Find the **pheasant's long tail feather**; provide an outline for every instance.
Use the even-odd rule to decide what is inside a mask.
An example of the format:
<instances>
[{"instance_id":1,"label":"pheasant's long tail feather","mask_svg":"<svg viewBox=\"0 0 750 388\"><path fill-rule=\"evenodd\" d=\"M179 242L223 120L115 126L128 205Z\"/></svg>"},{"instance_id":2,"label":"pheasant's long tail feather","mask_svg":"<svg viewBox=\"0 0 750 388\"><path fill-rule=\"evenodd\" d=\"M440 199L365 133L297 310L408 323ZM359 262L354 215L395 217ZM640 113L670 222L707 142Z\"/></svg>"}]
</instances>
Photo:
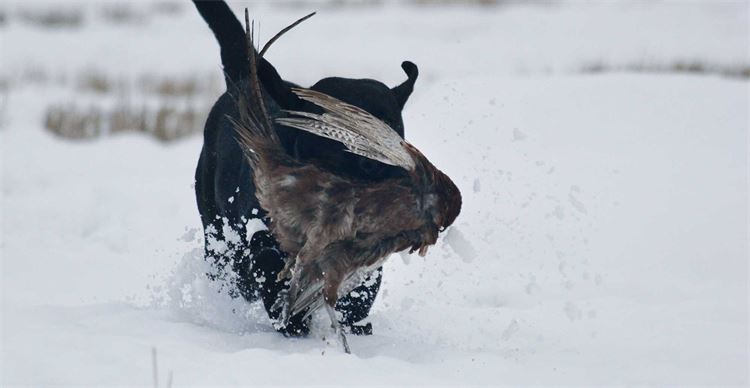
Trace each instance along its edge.
<instances>
[{"instance_id":1,"label":"pheasant's long tail feather","mask_svg":"<svg viewBox=\"0 0 750 388\"><path fill-rule=\"evenodd\" d=\"M247 10L245 14L249 69L248 87L244 88L235 88L239 114L239 119L230 118L235 128L237 135L237 139L245 154L251 164L256 164L260 156L270 152L283 151L280 141L275 131L267 109L262 87L257 72L258 54L253 48L254 31L250 27Z\"/></svg>"},{"instance_id":2,"label":"pheasant's long tail feather","mask_svg":"<svg viewBox=\"0 0 750 388\"><path fill-rule=\"evenodd\" d=\"M406 142L388 125L364 110L322 93L307 89L294 88L293 92L303 99L313 103L324 109L324 114L315 114L306 112L290 111L285 112L298 117L278 118L275 122L292 127L340 142L352 153L387 164L401 167L409 171L415 169L415 161L405 147Z\"/></svg>"}]
</instances>

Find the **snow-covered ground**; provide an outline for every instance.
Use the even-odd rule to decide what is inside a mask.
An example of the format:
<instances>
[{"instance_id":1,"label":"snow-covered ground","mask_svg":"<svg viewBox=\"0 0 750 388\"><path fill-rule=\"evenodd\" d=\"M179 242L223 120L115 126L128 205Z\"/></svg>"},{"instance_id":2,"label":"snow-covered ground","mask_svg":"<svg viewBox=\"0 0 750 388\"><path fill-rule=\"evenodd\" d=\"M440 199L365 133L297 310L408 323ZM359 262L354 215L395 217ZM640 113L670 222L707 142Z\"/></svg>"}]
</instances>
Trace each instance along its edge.
<instances>
[{"instance_id":1,"label":"snow-covered ground","mask_svg":"<svg viewBox=\"0 0 750 388\"><path fill-rule=\"evenodd\" d=\"M421 76L404 113L407 136L461 187L465 203L460 218L427 257L394 255L386 266L383 287L371 316L375 335L349 338L354 354L344 355L321 318L309 339L287 339L274 332L261 307L227 297L205 280L200 225L191 182L202 140L199 135L166 145L133 133L73 143L45 132L42 118L49 103L95 99L60 86L90 68L123 78L145 74L220 74L218 48L209 30L188 3L175 15L152 17L135 24L110 25L97 18L94 4L78 4L90 17L78 28L46 29L18 22L13 15L23 7L54 7L54 3L3 3L6 20L0 27L0 114L2 323L0 385L152 385L152 347L157 349L159 378L163 386L171 370L174 385L338 385L445 384L468 385L748 385L748 172L749 80L711 74L581 73L590 64L671 66L676 63L701 63L708 67L750 67L747 2L581 3L496 7L421 7L398 5L370 8L321 8L319 14L278 41L267 55L285 77L306 85L328 75L377 78L393 86L404 79L398 63L407 58L420 65ZM314 8L253 5L264 37ZM30 81L26 70L34 68L55 81ZM149 10L149 3L136 3L136 9Z\"/></svg>"}]
</instances>

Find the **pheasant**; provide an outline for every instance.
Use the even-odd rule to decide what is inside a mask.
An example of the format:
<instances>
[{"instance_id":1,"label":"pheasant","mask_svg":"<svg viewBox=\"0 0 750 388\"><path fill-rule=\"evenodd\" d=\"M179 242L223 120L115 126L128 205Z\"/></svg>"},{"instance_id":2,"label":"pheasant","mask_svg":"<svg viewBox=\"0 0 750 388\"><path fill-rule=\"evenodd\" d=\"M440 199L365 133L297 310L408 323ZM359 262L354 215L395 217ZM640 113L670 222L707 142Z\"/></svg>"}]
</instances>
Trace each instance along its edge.
<instances>
[{"instance_id":1,"label":"pheasant","mask_svg":"<svg viewBox=\"0 0 750 388\"><path fill-rule=\"evenodd\" d=\"M298 97L320 108L321 114L281 110L266 96L256 72L257 54L250 48L250 70L249 85L236 93L240 116L234 123L238 141L253 169L257 199L270 218L270 230L290 259L276 281L285 281L289 277L289 289L281 294L274 308L282 308L280 324L285 325L291 316L302 314L306 317L322 307L326 310L346 353L351 353L345 335L333 309L339 297L347 294L369 273L380 266L390 254L408 249L424 256L430 246L436 243L438 234L453 223L460 211L462 201L460 191L447 175L439 170L415 147L399 137L392 128L366 111L322 93L302 88L292 89ZM311 163L300 162L286 152L273 128L273 122L341 142L349 152L403 169L403 175L378 182L361 182L337 175ZM252 35L248 30L248 44L252 46Z\"/></svg>"}]
</instances>

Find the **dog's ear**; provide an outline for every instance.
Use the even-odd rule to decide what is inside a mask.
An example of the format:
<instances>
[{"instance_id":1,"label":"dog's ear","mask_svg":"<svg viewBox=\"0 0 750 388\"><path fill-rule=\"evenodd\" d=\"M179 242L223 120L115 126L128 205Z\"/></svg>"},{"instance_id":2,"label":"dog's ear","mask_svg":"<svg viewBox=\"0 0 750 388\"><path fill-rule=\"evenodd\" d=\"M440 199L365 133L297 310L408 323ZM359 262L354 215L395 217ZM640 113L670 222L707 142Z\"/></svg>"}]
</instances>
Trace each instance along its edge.
<instances>
[{"instance_id":1,"label":"dog's ear","mask_svg":"<svg viewBox=\"0 0 750 388\"><path fill-rule=\"evenodd\" d=\"M407 75L408 79L401 84L391 89L394 94L401 110L403 108L411 93L412 93L415 82L418 76L418 70L417 66L413 63L409 61L405 61L400 65Z\"/></svg>"}]
</instances>

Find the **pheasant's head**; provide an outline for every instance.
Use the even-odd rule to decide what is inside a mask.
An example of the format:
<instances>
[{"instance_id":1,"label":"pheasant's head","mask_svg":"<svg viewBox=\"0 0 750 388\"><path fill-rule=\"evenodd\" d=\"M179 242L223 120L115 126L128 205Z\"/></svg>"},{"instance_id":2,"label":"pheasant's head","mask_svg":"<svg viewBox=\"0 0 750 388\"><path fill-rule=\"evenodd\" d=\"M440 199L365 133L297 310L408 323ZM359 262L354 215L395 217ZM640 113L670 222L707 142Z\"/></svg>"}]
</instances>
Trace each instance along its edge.
<instances>
[{"instance_id":1,"label":"pheasant's head","mask_svg":"<svg viewBox=\"0 0 750 388\"><path fill-rule=\"evenodd\" d=\"M461 194L458 188L449 177L440 171L436 169L435 184L435 188L438 198L438 213L436 222L441 231L444 230L454 222L461 210L462 200Z\"/></svg>"},{"instance_id":2,"label":"pheasant's head","mask_svg":"<svg viewBox=\"0 0 750 388\"><path fill-rule=\"evenodd\" d=\"M429 247L437 242L438 234L443 231L454 222L460 212L462 202L462 198L459 190L449 177L432 166L431 172L434 174L431 178L433 182L434 192L436 199L430 213L433 222L422 231L421 241L412 246L412 251L418 251L419 255L424 257Z\"/></svg>"}]
</instances>

